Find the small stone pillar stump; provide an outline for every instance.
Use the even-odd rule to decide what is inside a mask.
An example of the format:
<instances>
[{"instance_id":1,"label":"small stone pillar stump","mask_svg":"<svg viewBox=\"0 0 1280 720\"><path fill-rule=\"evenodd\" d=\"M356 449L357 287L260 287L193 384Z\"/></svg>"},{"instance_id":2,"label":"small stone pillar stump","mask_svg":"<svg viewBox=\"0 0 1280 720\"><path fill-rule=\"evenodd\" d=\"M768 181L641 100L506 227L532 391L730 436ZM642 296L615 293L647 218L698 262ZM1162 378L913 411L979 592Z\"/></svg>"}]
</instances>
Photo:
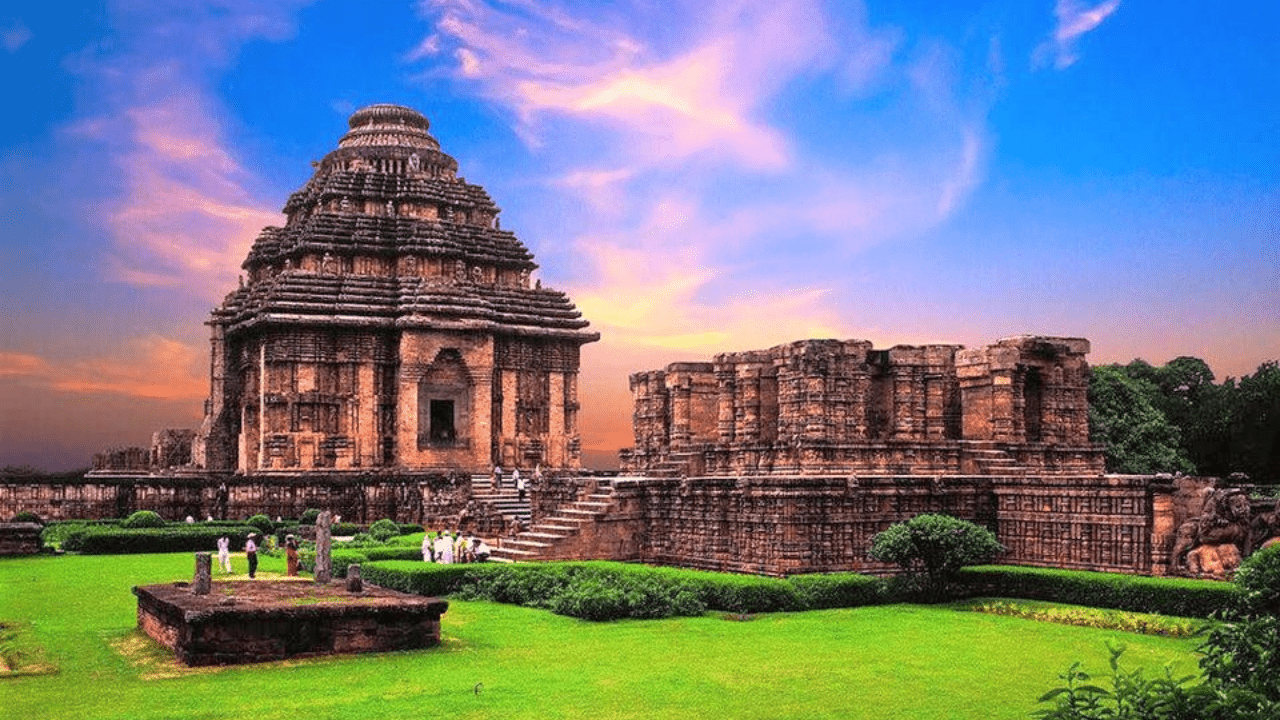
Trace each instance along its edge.
<instances>
[{"instance_id":1,"label":"small stone pillar stump","mask_svg":"<svg viewBox=\"0 0 1280 720\"><path fill-rule=\"evenodd\" d=\"M361 573L361 567L358 563L347 566L346 583L346 588L349 593L359 593L363 591L363 585Z\"/></svg>"},{"instance_id":2,"label":"small stone pillar stump","mask_svg":"<svg viewBox=\"0 0 1280 720\"><path fill-rule=\"evenodd\" d=\"M197 552L195 555L195 573L191 588L192 593L198 595L205 595L209 594L211 590L212 562L212 555L208 552Z\"/></svg>"},{"instance_id":3,"label":"small stone pillar stump","mask_svg":"<svg viewBox=\"0 0 1280 720\"><path fill-rule=\"evenodd\" d=\"M331 532L332 520L332 514L326 510L319 514L316 524L316 558L314 576L314 582L321 584L328 584L332 579L332 563L331 554L332 536Z\"/></svg>"}]
</instances>

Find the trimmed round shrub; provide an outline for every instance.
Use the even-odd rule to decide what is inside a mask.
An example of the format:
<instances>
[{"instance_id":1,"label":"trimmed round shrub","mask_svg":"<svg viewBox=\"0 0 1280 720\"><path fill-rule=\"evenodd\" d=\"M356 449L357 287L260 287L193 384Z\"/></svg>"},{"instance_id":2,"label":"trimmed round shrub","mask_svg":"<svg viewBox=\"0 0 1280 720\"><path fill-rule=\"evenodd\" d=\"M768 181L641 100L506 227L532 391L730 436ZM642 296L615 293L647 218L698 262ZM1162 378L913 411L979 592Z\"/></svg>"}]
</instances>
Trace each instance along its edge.
<instances>
[{"instance_id":1,"label":"trimmed round shrub","mask_svg":"<svg viewBox=\"0 0 1280 720\"><path fill-rule=\"evenodd\" d=\"M1280 614L1280 544L1253 553L1242 563L1234 578L1236 583L1244 593L1244 598L1249 607L1258 611L1274 614Z\"/></svg>"},{"instance_id":2,"label":"trimmed round shrub","mask_svg":"<svg viewBox=\"0 0 1280 720\"><path fill-rule=\"evenodd\" d=\"M261 531L264 535L268 535L272 533L274 528L274 524L269 517L264 514L257 514L247 519L245 524L256 528Z\"/></svg>"},{"instance_id":3,"label":"trimmed round shrub","mask_svg":"<svg viewBox=\"0 0 1280 720\"><path fill-rule=\"evenodd\" d=\"M315 525L321 511L319 509L311 508L307 508L303 513L299 520L299 524L306 525Z\"/></svg>"},{"instance_id":4,"label":"trimmed round shrub","mask_svg":"<svg viewBox=\"0 0 1280 720\"><path fill-rule=\"evenodd\" d=\"M145 510L134 512L119 526L126 529L155 528L162 528L166 526L166 521L158 514L152 511Z\"/></svg>"},{"instance_id":5,"label":"trimmed round shrub","mask_svg":"<svg viewBox=\"0 0 1280 720\"><path fill-rule=\"evenodd\" d=\"M14 515L11 521L15 523L35 523L43 526L44 524L43 520L35 513L30 511L22 511Z\"/></svg>"},{"instance_id":6,"label":"trimmed round shrub","mask_svg":"<svg viewBox=\"0 0 1280 720\"><path fill-rule=\"evenodd\" d=\"M368 534L378 541L383 542L400 534L400 529L397 523L392 520L384 518L373 523L369 529Z\"/></svg>"},{"instance_id":7,"label":"trimmed round shrub","mask_svg":"<svg viewBox=\"0 0 1280 720\"><path fill-rule=\"evenodd\" d=\"M904 522L895 524L872 538L872 545L868 554L875 560L899 565L920 588L923 599L937 601L944 599L950 585L961 567L989 562L1004 550L990 530L974 523L943 514L925 513Z\"/></svg>"}]
</instances>

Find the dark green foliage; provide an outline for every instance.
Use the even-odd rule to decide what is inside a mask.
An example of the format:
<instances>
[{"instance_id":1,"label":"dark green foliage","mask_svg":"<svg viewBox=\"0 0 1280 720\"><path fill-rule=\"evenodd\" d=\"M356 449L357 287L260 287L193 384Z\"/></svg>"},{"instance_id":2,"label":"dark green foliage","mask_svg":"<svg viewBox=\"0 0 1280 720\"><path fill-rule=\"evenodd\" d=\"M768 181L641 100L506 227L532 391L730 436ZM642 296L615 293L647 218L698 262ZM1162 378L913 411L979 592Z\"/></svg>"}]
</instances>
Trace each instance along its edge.
<instances>
[{"instance_id":1,"label":"dark green foliage","mask_svg":"<svg viewBox=\"0 0 1280 720\"><path fill-rule=\"evenodd\" d=\"M421 560L420 550L408 547L375 545L361 548L333 548L330 555L333 577L345 577L348 565L357 564L363 565L371 561L400 560ZM299 551L300 568L308 572L314 572L315 552L313 547Z\"/></svg>"},{"instance_id":2,"label":"dark green foliage","mask_svg":"<svg viewBox=\"0 0 1280 720\"><path fill-rule=\"evenodd\" d=\"M314 525L321 511L313 508L309 508L304 511L299 520L299 524L304 525Z\"/></svg>"},{"instance_id":3,"label":"dark green foliage","mask_svg":"<svg viewBox=\"0 0 1280 720\"><path fill-rule=\"evenodd\" d=\"M248 533L256 531L252 526L230 527L207 527L199 525L175 524L160 528L124 529L125 528L93 527L72 531L62 542L63 549L89 554L120 554L212 551L216 549L217 538L228 534L233 549L242 549Z\"/></svg>"},{"instance_id":4,"label":"dark green foliage","mask_svg":"<svg viewBox=\"0 0 1280 720\"><path fill-rule=\"evenodd\" d=\"M385 545L384 541L378 539L368 533L357 532L350 540L341 541L335 544L335 549L339 547L344 548L358 548L381 547Z\"/></svg>"},{"instance_id":5,"label":"dark green foliage","mask_svg":"<svg viewBox=\"0 0 1280 720\"><path fill-rule=\"evenodd\" d=\"M248 518L244 524L257 528L264 536L272 534L274 528L274 524L269 517L264 514L257 514Z\"/></svg>"},{"instance_id":6,"label":"dark green foliage","mask_svg":"<svg viewBox=\"0 0 1280 720\"><path fill-rule=\"evenodd\" d=\"M143 510L135 512L121 523L120 527L127 529L154 528L162 528L166 526L166 521L159 515L152 511Z\"/></svg>"},{"instance_id":7,"label":"dark green foliage","mask_svg":"<svg viewBox=\"0 0 1280 720\"><path fill-rule=\"evenodd\" d=\"M1234 465L1228 469L1245 473L1256 482L1280 484L1280 363L1274 361L1262 364L1254 375L1241 378L1235 387L1231 405L1231 425L1228 437L1228 453Z\"/></svg>"},{"instance_id":8,"label":"dark green foliage","mask_svg":"<svg viewBox=\"0 0 1280 720\"><path fill-rule=\"evenodd\" d=\"M477 599L549 609L557 613L592 620L698 615L709 609L741 614L866 605L890 601L884 580L853 574L798 576L789 580L609 562L566 562L510 565L493 563L443 565L415 562L373 562L362 571L370 583L421 594L440 595L455 592L463 599Z\"/></svg>"},{"instance_id":9,"label":"dark green foliage","mask_svg":"<svg viewBox=\"0 0 1280 720\"><path fill-rule=\"evenodd\" d=\"M347 522L335 523L331 525L331 536L353 536L360 532L361 528L359 524Z\"/></svg>"},{"instance_id":10,"label":"dark green foliage","mask_svg":"<svg viewBox=\"0 0 1280 720\"><path fill-rule=\"evenodd\" d=\"M1151 381L1134 377L1119 365L1093 367L1088 393L1091 440L1106 444L1106 463L1108 472L1135 474L1194 472L1194 467L1181 446L1181 433L1156 406L1161 394L1160 387Z\"/></svg>"},{"instance_id":11,"label":"dark green foliage","mask_svg":"<svg viewBox=\"0 0 1280 720\"><path fill-rule=\"evenodd\" d=\"M1274 616L1254 616L1235 619L1212 627L1200 648L1202 677L1197 684L1194 676L1175 678L1166 670L1164 677L1145 678L1141 670L1127 671L1119 669L1119 659L1124 647L1111 647L1111 690L1092 683L1090 676L1076 663L1060 677L1066 684L1043 695L1040 702L1053 702L1055 707L1038 712L1035 716L1049 720L1207 720L1273 720L1280 716L1280 620Z\"/></svg>"},{"instance_id":12,"label":"dark green foliage","mask_svg":"<svg viewBox=\"0 0 1280 720\"><path fill-rule=\"evenodd\" d=\"M1223 609L1234 606L1242 595L1237 585L1217 581L1137 576L1122 574L1010 566L983 566L966 568L958 572L956 580L967 596L1020 598L1042 600L1078 605L1188 617L1206 618Z\"/></svg>"},{"instance_id":13,"label":"dark green foliage","mask_svg":"<svg viewBox=\"0 0 1280 720\"><path fill-rule=\"evenodd\" d=\"M425 527L419 524L406 523L398 524L398 535L405 535L425 532Z\"/></svg>"},{"instance_id":14,"label":"dark green foliage","mask_svg":"<svg viewBox=\"0 0 1280 720\"><path fill-rule=\"evenodd\" d=\"M369 529L368 534L380 542L384 542L391 538L400 534L400 529L397 523L392 520L383 518L377 521L372 524Z\"/></svg>"},{"instance_id":15,"label":"dark green foliage","mask_svg":"<svg viewBox=\"0 0 1280 720\"><path fill-rule=\"evenodd\" d=\"M275 524L274 533L277 544L282 546L286 540L287 536L293 534L297 539L299 523L292 521L285 521Z\"/></svg>"},{"instance_id":16,"label":"dark green foliage","mask_svg":"<svg viewBox=\"0 0 1280 720\"><path fill-rule=\"evenodd\" d=\"M75 533L93 528L118 527L122 521L115 519L111 520L79 520L51 522L41 530L41 543L45 546L56 546L71 550L75 548L66 548L64 543L68 537Z\"/></svg>"},{"instance_id":17,"label":"dark green foliage","mask_svg":"<svg viewBox=\"0 0 1280 720\"><path fill-rule=\"evenodd\" d=\"M807 609L846 608L880 604L892 601L889 590L889 583L879 578L853 573L840 573L836 574L819 574L794 576L787 580L796 589L801 605Z\"/></svg>"},{"instance_id":18,"label":"dark green foliage","mask_svg":"<svg viewBox=\"0 0 1280 720\"><path fill-rule=\"evenodd\" d=\"M1141 669L1127 671L1120 668L1119 660L1125 649L1123 645L1109 645L1111 673L1110 690L1101 686L1076 663L1059 677L1065 684L1046 693L1040 698L1040 702L1055 702L1055 707L1036 712L1033 716L1047 720L1196 720L1220 716L1199 714L1205 710L1205 696L1201 688L1190 685L1195 676L1174 677L1167 667L1163 677L1148 678Z\"/></svg>"},{"instance_id":19,"label":"dark green foliage","mask_svg":"<svg viewBox=\"0 0 1280 720\"><path fill-rule=\"evenodd\" d=\"M365 581L381 587L432 597L444 596L456 592L467 578L482 574L498 565L482 564L456 564L444 565L420 562L398 561L383 561L362 567L362 576Z\"/></svg>"},{"instance_id":20,"label":"dark green foliage","mask_svg":"<svg viewBox=\"0 0 1280 720\"><path fill-rule=\"evenodd\" d=\"M1234 580L1244 594L1244 600L1250 611L1262 613L1280 614L1280 544L1253 553L1242 563L1235 576Z\"/></svg>"},{"instance_id":21,"label":"dark green foliage","mask_svg":"<svg viewBox=\"0 0 1280 720\"><path fill-rule=\"evenodd\" d=\"M12 517L11 522L16 523L35 523L43 526L44 524L43 520L35 513L30 511L20 511Z\"/></svg>"},{"instance_id":22,"label":"dark green foliage","mask_svg":"<svg viewBox=\"0 0 1280 720\"><path fill-rule=\"evenodd\" d=\"M1273 615L1257 615L1230 619L1213 627L1199 650L1202 655L1200 665L1208 683L1260 706L1268 705L1275 709L1280 709L1280 617ZM1279 713L1265 717L1279 718Z\"/></svg>"},{"instance_id":23,"label":"dark green foliage","mask_svg":"<svg viewBox=\"0 0 1280 720\"><path fill-rule=\"evenodd\" d=\"M926 513L894 525L873 537L869 555L879 561L897 564L906 571L926 600L940 600L944 598L957 571L964 566L989 562L1004 550L991 531L972 522L941 514Z\"/></svg>"},{"instance_id":24,"label":"dark green foliage","mask_svg":"<svg viewBox=\"0 0 1280 720\"><path fill-rule=\"evenodd\" d=\"M568 586L551 598L548 608L554 613L592 621L607 621L628 618L648 619L678 616L698 616L707 608L692 590L667 584L656 576L611 572L606 569L587 569L575 574Z\"/></svg>"},{"instance_id":25,"label":"dark green foliage","mask_svg":"<svg viewBox=\"0 0 1280 720\"><path fill-rule=\"evenodd\" d=\"M1180 357L1158 368L1138 359L1126 365L1096 366L1093 370L1089 391L1091 431L1095 441L1108 443L1108 469L1117 472L1146 473L1184 471L1222 478L1241 471L1258 483L1280 484L1280 364L1274 361L1262 364L1253 375L1214 384L1212 370L1199 358Z\"/></svg>"}]
</instances>

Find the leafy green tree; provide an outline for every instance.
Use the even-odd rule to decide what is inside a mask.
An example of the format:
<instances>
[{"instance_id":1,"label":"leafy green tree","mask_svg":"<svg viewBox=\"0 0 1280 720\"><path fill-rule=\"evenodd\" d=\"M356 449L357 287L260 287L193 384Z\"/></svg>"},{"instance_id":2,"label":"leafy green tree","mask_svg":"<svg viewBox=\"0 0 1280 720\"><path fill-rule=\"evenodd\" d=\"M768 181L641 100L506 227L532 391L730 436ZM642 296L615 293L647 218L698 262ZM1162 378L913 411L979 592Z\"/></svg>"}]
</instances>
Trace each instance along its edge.
<instances>
[{"instance_id":1,"label":"leafy green tree","mask_svg":"<svg viewBox=\"0 0 1280 720\"><path fill-rule=\"evenodd\" d=\"M948 587L961 567L989 562L1004 550L991 531L974 523L942 514L926 513L894 525L873 537L869 554L873 559L900 565L927 599L939 600L945 597Z\"/></svg>"},{"instance_id":2,"label":"leafy green tree","mask_svg":"<svg viewBox=\"0 0 1280 720\"><path fill-rule=\"evenodd\" d=\"M1247 473L1253 481L1264 483L1280 483L1280 364L1272 361L1262 364L1253 375L1241 378L1235 389L1234 411L1229 450L1233 460L1233 470Z\"/></svg>"},{"instance_id":3,"label":"leafy green tree","mask_svg":"<svg viewBox=\"0 0 1280 720\"><path fill-rule=\"evenodd\" d=\"M1157 406L1162 391L1154 382L1132 376L1133 364L1128 368L1110 365L1094 366L1089 387L1089 409L1091 440L1106 444L1106 469L1111 472L1133 474L1148 474L1164 472L1194 472L1195 468L1180 445L1181 434ZM1146 372L1139 366L1137 376Z\"/></svg>"}]
</instances>

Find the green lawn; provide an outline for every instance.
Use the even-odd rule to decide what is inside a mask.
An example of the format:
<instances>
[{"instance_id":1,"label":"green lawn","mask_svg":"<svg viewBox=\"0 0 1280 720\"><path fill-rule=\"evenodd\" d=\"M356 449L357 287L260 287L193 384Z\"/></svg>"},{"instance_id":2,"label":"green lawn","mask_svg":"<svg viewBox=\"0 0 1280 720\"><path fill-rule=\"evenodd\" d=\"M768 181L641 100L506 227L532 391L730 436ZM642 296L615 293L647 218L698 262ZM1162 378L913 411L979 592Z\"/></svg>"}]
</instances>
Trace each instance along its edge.
<instances>
[{"instance_id":1,"label":"green lawn","mask_svg":"<svg viewBox=\"0 0 1280 720\"><path fill-rule=\"evenodd\" d=\"M1024 718L1037 707L1034 699L1056 684L1056 675L1078 659L1100 674L1106 667L1106 639L1127 643L1126 663L1156 668L1171 661L1181 673L1195 669L1194 641L1134 635L933 607L903 605L761 616L744 623L710 615L699 618L593 624L530 609L478 602L453 602L444 619L444 645L430 650L179 671L167 655L136 632L131 586L191 578L192 554L46 557L0 560L0 623L23 623L22 642L38 644L57 673L0 679L0 718L7 719L308 718L467 720L473 718L807 718ZM283 570L283 559L265 558L262 568L269 573Z\"/></svg>"}]
</instances>

